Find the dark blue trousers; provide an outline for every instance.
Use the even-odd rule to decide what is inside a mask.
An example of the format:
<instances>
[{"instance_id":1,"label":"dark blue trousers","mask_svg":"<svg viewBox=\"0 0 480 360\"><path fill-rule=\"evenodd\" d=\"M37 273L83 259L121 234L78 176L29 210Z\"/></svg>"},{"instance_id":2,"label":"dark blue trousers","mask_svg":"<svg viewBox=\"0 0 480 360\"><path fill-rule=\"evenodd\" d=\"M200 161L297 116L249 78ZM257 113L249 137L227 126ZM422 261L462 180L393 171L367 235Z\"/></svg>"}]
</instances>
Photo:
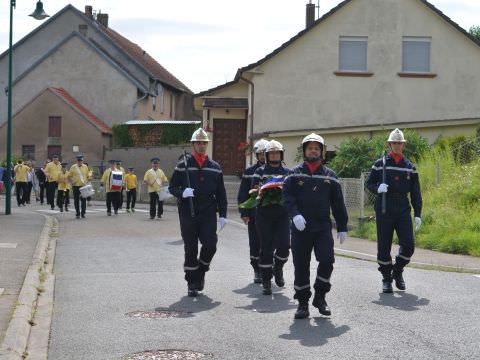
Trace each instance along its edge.
<instances>
[{"instance_id":1,"label":"dark blue trousers","mask_svg":"<svg viewBox=\"0 0 480 360\"><path fill-rule=\"evenodd\" d=\"M258 264L260 257L260 243L259 238L257 234L256 221L255 217L251 216L248 225L249 249L250 253L250 262L252 267L256 270L258 269Z\"/></svg>"},{"instance_id":2,"label":"dark blue trousers","mask_svg":"<svg viewBox=\"0 0 480 360\"><path fill-rule=\"evenodd\" d=\"M301 302L308 301L311 295L310 284L310 264L312 248L318 263L316 279L314 285L315 291L326 293L331 290L330 278L333 271L334 257L334 242L330 225L329 230L325 230L312 232L305 230L302 232L292 228L292 254L295 271L294 272L294 285L295 293L294 298Z\"/></svg>"}]
</instances>

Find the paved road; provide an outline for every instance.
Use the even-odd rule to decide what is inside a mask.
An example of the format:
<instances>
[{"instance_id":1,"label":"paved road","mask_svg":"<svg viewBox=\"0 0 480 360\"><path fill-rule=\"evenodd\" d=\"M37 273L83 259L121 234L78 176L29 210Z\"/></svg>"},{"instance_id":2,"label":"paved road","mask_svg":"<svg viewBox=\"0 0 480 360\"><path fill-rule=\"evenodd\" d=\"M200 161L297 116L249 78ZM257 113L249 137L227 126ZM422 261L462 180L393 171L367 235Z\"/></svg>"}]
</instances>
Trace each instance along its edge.
<instances>
[{"instance_id":1,"label":"paved road","mask_svg":"<svg viewBox=\"0 0 480 360\"><path fill-rule=\"evenodd\" d=\"M60 221L60 236L58 240L55 266L56 280L54 316L52 326L49 358L53 360L78 359L120 359L130 354L148 350L171 349L188 349L211 354L217 359L474 359L480 358L480 278L471 275L412 269L406 269L407 291L386 295L380 293L380 276L374 263L338 257L332 279L333 287L327 298L333 312L332 318L321 317L313 308L311 319L293 321L296 305L293 301L293 271L290 259L286 267L287 286L283 289L274 288L273 296L261 296L261 287L251 283L246 232L243 228L229 224L220 236L218 251L206 280L204 295L194 299L187 297L182 268L183 248L178 227L178 216L174 208L168 208L163 219L150 221L145 212L107 217L104 211L89 208L86 220L75 220L72 214L55 214ZM132 318L125 314L136 311L152 311L156 309L185 312L180 317L161 319Z\"/></svg>"}]
</instances>

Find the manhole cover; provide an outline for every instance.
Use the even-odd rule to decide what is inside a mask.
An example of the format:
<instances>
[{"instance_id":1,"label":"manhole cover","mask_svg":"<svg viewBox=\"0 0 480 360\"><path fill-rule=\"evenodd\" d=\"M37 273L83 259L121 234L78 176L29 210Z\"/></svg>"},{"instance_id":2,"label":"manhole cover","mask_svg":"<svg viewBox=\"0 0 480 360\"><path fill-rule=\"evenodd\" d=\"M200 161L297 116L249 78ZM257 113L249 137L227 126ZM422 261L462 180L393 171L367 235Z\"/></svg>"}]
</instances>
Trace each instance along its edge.
<instances>
[{"instance_id":1,"label":"manhole cover","mask_svg":"<svg viewBox=\"0 0 480 360\"><path fill-rule=\"evenodd\" d=\"M164 318L187 317L191 316L192 312L182 311L166 310L162 310L158 309L160 310L146 311L135 311L127 313L126 316L136 318L140 318L153 319Z\"/></svg>"},{"instance_id":2,"label":"manhole cover","mask_svg":"<svg viewBox=\"0 0 480 360\"><path fill-rule=\"evenodd\" d=\"M188 360L207 359L211 359L213 355L193 351L189 350L166 349L166 350L147 351L134 354L128 356L124 360L181 360L185 359Z\"/></svg>"}]
</instances>

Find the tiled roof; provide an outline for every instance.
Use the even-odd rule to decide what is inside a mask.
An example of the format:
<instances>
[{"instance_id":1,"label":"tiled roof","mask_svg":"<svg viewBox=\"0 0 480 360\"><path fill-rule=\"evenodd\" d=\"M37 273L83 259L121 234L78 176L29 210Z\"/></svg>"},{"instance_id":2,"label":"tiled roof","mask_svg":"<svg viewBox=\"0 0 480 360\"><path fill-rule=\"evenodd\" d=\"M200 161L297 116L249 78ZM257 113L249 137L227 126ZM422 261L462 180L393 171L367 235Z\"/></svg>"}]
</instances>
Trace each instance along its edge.
<instances>
[{"instance_id":1,"label":"tiled roof","mask_svg":"<svg viewBox=\"0 0 480 360\"><path fill-rule=\"evenodd\" d=\"M49 89L51 90L58 96L78 112L87 120L96 127L104 134L112 134L112 131L110 127L97 117L84 107L65 90L62 88L50 87Z\"/></svg>"},{"instance_id":2,"label":"tiled roof","mask_svg":"<svg viewBox=\"0 0 480 360\"><path fill-rule=\"evenodd\" d=\"M160 81L177 89L193 95L193 92L185 85L167 70L145 51L139 46L121 35L112 29L99 24L99 28L113 41L132 57L136 61Z\"/></svg>"},{"instance_id":3,"label":"tiled roof","mask_svg":"<svg viewBox=\"0 0 480 360\"><path fill-rule=\"evenodd\" d=\"M203 108L215 108L248 109L248 98L230 98L222 97L220 98L204 98Z\"/></svg>"}]
</instances>

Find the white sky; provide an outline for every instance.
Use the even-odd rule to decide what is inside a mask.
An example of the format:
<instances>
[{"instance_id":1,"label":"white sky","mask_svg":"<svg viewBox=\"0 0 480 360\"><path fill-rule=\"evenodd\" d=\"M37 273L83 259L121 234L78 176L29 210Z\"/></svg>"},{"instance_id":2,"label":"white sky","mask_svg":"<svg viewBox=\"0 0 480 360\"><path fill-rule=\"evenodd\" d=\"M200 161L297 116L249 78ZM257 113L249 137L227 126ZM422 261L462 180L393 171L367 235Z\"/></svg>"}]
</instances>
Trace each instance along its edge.
<instances>
[{"instance_id":1,"label":"white sky","mask_svg":"<svg viewBox=\"0 0 480 360\"><path fill-rule=\"evenodd\" d=\"M305 5L308 0L163 0L70 0L71 4L83 12L85 5L92 5L94 9L109 14L109 26L132 41L138 44L193 91L198 92L224 83L233 79L237 69L259 60L303 29L305 25ZM473 25L480 25L480 0L431 0L429 1L461 26L467 30ZM36 0L17 0L17 6L14 12L13 42L18 41L41 23L27 15L34 11ZM9 0L1 0L0 5L0 54L8 48ZM53 15L69 3L64 0L43 0L45 10L49 15ZM338 4L341 0L320 0L320 14L325 13Z\"/></svg>"}]
</instances>

